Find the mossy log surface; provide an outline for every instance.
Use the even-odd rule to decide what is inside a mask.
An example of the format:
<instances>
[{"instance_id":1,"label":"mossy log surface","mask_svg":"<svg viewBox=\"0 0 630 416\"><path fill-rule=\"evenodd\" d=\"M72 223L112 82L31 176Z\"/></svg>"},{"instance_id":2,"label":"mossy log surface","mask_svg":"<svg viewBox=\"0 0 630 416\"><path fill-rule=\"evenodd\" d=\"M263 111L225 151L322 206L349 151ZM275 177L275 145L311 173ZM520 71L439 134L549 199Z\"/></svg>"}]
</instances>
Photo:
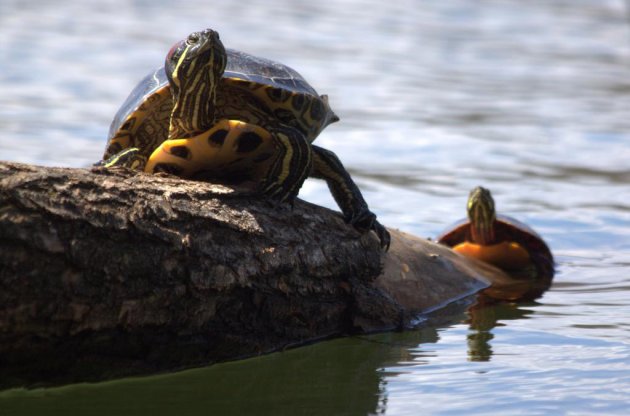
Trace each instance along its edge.
<instances>
[{"instance_id":1,"label":"mossy log surface","mask_svg":"<svg viewBox=\"0 0 630 416\"><path fill-rule=\"evenodd\" d=\"M0 162L0 387L93 380L170 370L251 356L322 339L350 334L401 329L420 314L475 293L505 275L492 267L469 261L436 244L392 229L392 246L388 252L382 251L374 233L360 234L345 223L339 213L297 199L294 206L276 206L243 190L171 177L141 174L125 170L55 168Z\"/></svg>"}]
</instances>

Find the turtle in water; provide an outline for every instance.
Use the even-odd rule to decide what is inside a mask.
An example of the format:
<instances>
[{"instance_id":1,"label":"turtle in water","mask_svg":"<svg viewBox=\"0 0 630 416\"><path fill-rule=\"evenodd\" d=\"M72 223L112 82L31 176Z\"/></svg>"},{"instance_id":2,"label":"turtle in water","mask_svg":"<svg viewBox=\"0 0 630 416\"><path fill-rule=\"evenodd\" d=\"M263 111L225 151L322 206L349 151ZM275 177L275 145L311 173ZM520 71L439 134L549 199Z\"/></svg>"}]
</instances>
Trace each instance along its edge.
<instances>
[{"instance_id":1,"label":"turtle in water","mask_svg":"<svg viewBox=\"0 0 630 416\"><path fill-rule=\"evenodd\" d=\"M318 94L296 71L282 64L224 47L215 31L208 29L190 35L173 46L166 56L165 65L151 73L138 84L118 111L111 125L108 141L100 166L123 166L147 172L167 172L181 177L235 183L254 180L260 193L274 201L292 203L307 176L325 179L333 196L343 212L346 221L362 232L375 230L383 247L389 247L390 233L377 221L348 172L334 153L311 143L327 125L338 120L328 103L327 96Z\"/></svg>"},{"instance_id":2,"label":"turtle in water","mask_svg":"<svg viewBox=\"0 0 630 416\"><path fill-rule=\"evenodd\" d=\"M550 249L540 236L528 226L514 219L504 215L496 214L494 201L489 190L482 187L477 187L470 192L467 204L468 218L461 220L450 227L437 238L437 242L448 246L460 253L492 264L512 274L546 278L553 276L554 268L554 261Z\"/></svg>"}]
</instances>

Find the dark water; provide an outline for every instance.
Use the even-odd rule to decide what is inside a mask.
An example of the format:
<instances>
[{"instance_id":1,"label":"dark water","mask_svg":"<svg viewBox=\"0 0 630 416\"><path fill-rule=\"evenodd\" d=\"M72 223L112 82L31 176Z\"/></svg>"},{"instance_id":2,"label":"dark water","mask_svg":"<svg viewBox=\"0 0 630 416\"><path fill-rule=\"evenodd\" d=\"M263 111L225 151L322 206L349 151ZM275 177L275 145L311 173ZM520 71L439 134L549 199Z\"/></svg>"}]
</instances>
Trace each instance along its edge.
<instances>
[{"instance_id":1,"label":"dark water","mask_svg":"<svg viewBox=\"0 0 630 416\"><path fill-rule=\"evenodd\" d=\"M289 0L186 2L105 0L52 2L21 0L0 0L0 159L49 165L86 166L100 157L111 118L137 80L161 62L170 45L189 32L210 26L218 30L225 45L281 61L300 71L320 93L326 93L342 121L326 129L317 142L337 152L358 182L371 206L385 224L423 236L433 236L464 214L465 197L479 183L493 190L499 209L532 225L550 243L559 267L552 289L534 303L490 307L470 315L454 313L450 322L431 325L421 331L337 340L264 357L169 375L59 388L0 392L0 414L365 414L627 414L630 402L630 27L627 6L622 0L354 1L300 3ZM310 180L299 195L306 200L335 207L324 184Z\"/></svg>"}]
</instances>

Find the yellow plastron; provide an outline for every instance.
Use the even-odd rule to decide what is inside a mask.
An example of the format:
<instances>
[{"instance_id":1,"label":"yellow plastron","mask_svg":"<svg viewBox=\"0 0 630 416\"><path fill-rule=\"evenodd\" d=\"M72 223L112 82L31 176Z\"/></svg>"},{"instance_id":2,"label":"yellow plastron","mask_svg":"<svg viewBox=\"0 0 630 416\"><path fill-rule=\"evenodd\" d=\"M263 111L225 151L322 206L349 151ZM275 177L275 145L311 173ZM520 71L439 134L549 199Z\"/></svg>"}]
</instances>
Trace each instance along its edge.
<instances>
[{"instance_id":1,"label":"yellow plastron","mask_svg":"<svg viewBox=\"0 0 630 416\"><path fill-rule=\"evenodd\" d=\"M493 245L481 245L468 242L457 244L453 249L459 253L494 265L502 269L511 270L521 269L531 265L530 254L521 246L514 242L504 242Z\"/></svg>"},{"instance_id":2,"label":"yellow plastron","mask_svg":"<svg viewBox=\"0 0 630 416\"><path fill-rule=\"evenodd\" d=\"M152 173L159 164L163 164L177 166L177 175L185 178L193 176L201 171L211 171L224 172L240 170L244 167L253 168L265 164L258 161L260 157L266 155L271 156L275 151L270 133L265 129L256 125L236 120L220 120L209 130L196 136L188 138L167 140L160 144L152 153L145 167L145 172Z\"/></svg>"}]
</instances>

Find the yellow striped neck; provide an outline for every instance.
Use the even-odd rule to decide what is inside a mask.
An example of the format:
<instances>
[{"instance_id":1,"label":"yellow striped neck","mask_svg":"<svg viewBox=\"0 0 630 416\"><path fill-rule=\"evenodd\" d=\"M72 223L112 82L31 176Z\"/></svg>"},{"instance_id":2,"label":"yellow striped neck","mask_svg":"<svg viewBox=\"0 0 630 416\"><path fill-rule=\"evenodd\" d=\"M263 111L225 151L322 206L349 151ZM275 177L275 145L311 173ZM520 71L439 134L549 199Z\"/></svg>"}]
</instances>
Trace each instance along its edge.
<instances>
[{"instance_id":1,"label":"yellow striped neck","mask_svg":"<svg viewBox=\"0 0 630 416\"><path fill-rule=\"evenodd\" d=\"M172 55L167 56L167 72L173 97L173 109L171 113L169 132L169 139L192 137L202 133L212 127L215 123L215 110L216 88L223 74L227 59L225 50L216 33L211 31L206 31L198 33L191 34L187 40L174 47L175 51Z\"/></svg>"},{"instance_id":2,"label":"yellow striped neck","mask_svg":"<svg viewBox=\"0 0 630 416\"><path fill-rule=\"evenodd\" d=\"M494 202L489 190L481 187L477 187L470 193L467 205L467 211L470 222L470 233L471 241L477 244L484 245L492 244L495 240L494 225L496 218Z\"/></svg>"}]
</instances>

